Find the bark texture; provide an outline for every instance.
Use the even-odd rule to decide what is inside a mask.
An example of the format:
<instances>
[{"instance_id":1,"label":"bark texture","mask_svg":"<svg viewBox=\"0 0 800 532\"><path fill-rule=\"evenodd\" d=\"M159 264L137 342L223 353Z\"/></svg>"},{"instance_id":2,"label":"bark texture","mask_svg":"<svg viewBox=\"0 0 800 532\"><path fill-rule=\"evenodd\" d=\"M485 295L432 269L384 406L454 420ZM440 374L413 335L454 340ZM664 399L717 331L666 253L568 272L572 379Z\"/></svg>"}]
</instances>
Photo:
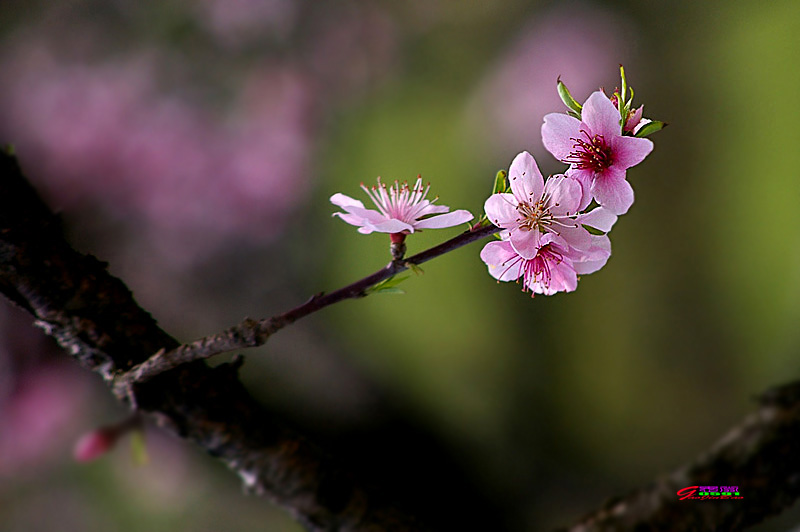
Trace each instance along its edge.
<instances>
[{"instance_id":1,"label":"bark texture","mask_svg":"<svg viewBox=\"0 0 800 532\"><path fill-rule=\"evenodd\" d=\"M800 497L800 383L796 382L769 391L761 396L758 409L726 434L719 442L689 465L680 468L671 474L625 496L613 499L569 529L573 532L660 531L743 530L787 509ZM714 500L680 500L677 491L690 486L723 486L739 486L742 499Z\"/></svg>"},{"instance_id":2,"label":"bark texture","mask_svg":"<svg viewBox=\"0 0 800 532\"><path fill-rule=\"evenodd\" d=\"M376 490L362 483L316 446L271 417L246 391L238 379L236 364L224 364L214 369L195 361L136 385L119 394L122 400L135 402L136 407L163 427L184 438L192 441L225 463L241 477L248 490L264 495L291 512L309 530L416 530L427 529ZM138 306L126 285L108 273L105 263L77 252L65 241L58 218L46 206L22 174L15 158L4 152L0 156L0 292L33 315L37 323L85 368L101 374L111 387L116 373L128 370L162 349L169 351L181 345L158 326L151 315Z\"/></svg>"},{"instance_id":3,"label":"bark texture","mask_svg":"<svg viewBox=\"0 0 800 532\"><path fill-rule=\"evenodd\" d=\"M65 241L58 218L44 204L22 174L14 156L0 152L0 292L33 315L37 323L84 367L101 375L122 401L127 401L163 427L203 448L239 474L248 490L266 496L292 513L308 530L377 531L431 530L387 497L380 489L362 482L322 450L276 420L247 393L237 376L238 362L210 368L201 361L187 363L143 381L120 387L118 376L160 352L176 350L181 344L158 326L150 314L138 306L126 285L108 273L105 263L76 251ZM697 460L639 490L610 501L567 530L576 531L742 530L788 508L800 497L800 382L767 391L761 398L758 409ZM676 491L694 485L739 485L742 500L712 501L679 500ZM250 345L249 338L231 337L231 345ZM429 258L424 252L417 257L423 262Z\"/></svg>"}]
</instances>

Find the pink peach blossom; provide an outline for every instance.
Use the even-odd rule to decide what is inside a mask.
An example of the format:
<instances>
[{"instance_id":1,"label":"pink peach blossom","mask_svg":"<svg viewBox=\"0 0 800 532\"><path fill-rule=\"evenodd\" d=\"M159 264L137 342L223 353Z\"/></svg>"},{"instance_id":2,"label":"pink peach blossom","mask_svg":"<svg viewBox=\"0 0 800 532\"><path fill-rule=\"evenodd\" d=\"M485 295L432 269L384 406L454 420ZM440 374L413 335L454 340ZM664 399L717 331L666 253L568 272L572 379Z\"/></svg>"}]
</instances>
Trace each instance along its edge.
<instances>
[{"instance_id":1,"label":"pink peach blossom","mask_svg":"<svg viewBox=\"0 0 800 532\"><path fill-rule=\"evenodd\" d=\"M587 247L590 242L588 231L576 221L583 194L581 184L576 180L565 175L552 176L545 182L534 158L527 152L522 152L515 157L510 167L508 177L512 193L500 193L491 195L485 203L485 211L489 220L497 226L507 230L500 236L509 239L516 252L526 259L531 259L537 254L542 236L549 233L562 237L570 246L580 249Z\"/></svg>"},{"instance_id":2,"label":"pink peach blossom","mask_svg":"<svg viewBox=\"0 0 800 532\"><path fill-rule=\"evenodd\" d=\"M602 268L608 260L611 251L609 238L604 235L591 235L588 249L581 251L572 248L561 238L551 233L542 236L539 247L535 256L527 259L520 255L508 240L494 241L486 244L480 254L481 258L487 265L489 273L499 281L517 281L522 278L524 291L528 290L535 294L552 295L560 291L569 292L576 290L579 275L590 274Z\"/></svg>"},{"instance_id":3,"label":"pink peach blossom","mask_svg":"<svg viewBox=\"0 0 800 532\"><path fill-rule=\"evenodd\" d=\"M595 91L587 100L583 107L580 120L565 114L552 113L545 116L545 121L542 127L542 137L544 145L556 158L571 165L566 174L579 180L587 193L583 198L586 205L592 197L602 206L619 215L627 212L634 200L633 189L625 178L627 169L641 162L653 150L653 143L648 139L622 135L619 112L609 98L601 91Z\"/></svg>"},{"instance_id":4,"label":"pink peach blossom","mask_svg":"<svg viewBox=\"0 0 800 532\"><path fill-rule=\"evenodd\" d=\"M378 211L365 208L362 202L340 193L335 194L329 199L332 203L344 209L345 213L333 213L349 224L359 227L358 231L363 234L375 232L408 234L423 229L444 228L462 224L474 218L470 211L462 210L449 212L449 207L441 205L433 205L434 200L426 200L430 185L424 186L420 176L412 189L405 183L401 184L396 181L394 185L388 188L378 179L378 185L369 188L362 184L361 187L377 207Z\"/></svg>"}]
</instances>

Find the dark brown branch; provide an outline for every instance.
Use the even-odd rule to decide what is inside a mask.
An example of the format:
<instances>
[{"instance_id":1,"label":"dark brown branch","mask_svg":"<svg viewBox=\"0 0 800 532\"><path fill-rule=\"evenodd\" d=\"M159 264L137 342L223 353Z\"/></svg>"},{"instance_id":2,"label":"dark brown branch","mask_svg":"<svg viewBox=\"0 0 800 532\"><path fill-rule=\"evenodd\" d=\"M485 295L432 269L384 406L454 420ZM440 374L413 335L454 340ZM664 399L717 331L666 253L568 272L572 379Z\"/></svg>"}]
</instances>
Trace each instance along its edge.
<instances>
[{"instance_id":1,"label":"dark brown branch","mask_svg":"<svg viewBox=\"0 0 800 532\"><path fill-rule=\"evenodd\" d=\"M130 399L161 426L186 439L191 440L236 471L250 490L263 494L285 508L310 530L419 530L425 528L376 489L366 486L313 444L271 418L249 395L238 379L236 365L226 364L211 369L202 362L193 362L146 382L133 385L121 399ZM76 252L64 240L57 220L23 177L14 157L0 152L0 292L35 316L36 322L83 366L102 375L110 384L116 372L125 371L162 349L173 350L180 344L157 326L156 321L136 304L129 289L106 271L106 265L94 258Z\"/></svg>"},{"instance_id":2,"label":"dark brown branch","mask_svg":"<svg viewBox=\"0 0 800 532\"><path fill-rule=\"evenodd\" d=\"M285 508L310 530L425 530L410 515L381 496L379 491L364 485L315 446L271 418L245 391L238 378L235 364L224 364L212 370L202 362L192 362L143 383L137 383L121 398L134 400L139 410L150 415L158 424L195 443L227 464L255 492L262 493ZM0 153L0 292L35 316L37 324L53 336L83 366L102 375L109 383L116 372L129 370L160 350L175 350L179 343L158 327L152 317L138 306L126 286L107 272L104 263L76 252L63 239L58 221L23 178L13 157ZM784 510L800 497L800 382L772 390L762 397L759 409L731 431L717 445L694 462L644 488L610 502L572 527L571 531L742 530ZM739 485L744 500L702 501L679 500L676 491L692 485ZM287 314L307 312L333 293L313 299ZM414 257L421 263L437 252L435 248Z\"/></svg>"},{"instance_id":3,"label":"dark brown branch","mask_svg":"<svg viewBox=\"0 0 800 532\"><path fill-rule=\"evenodd\" d=\"M577 524L570 528L570 532L693 530L742 530L789 508L800 496L800 381L769 391L761 397L759 409L727 433L717 444L691 464L680 469L646 487L610 501L599 510L585 517ZM692 486L724 486L738 486L742 499L716 500L680 500L677 491Z\"/></svg>"},{"instance_id":4,"label":"dark brown branch","mask_svg":"<svg viewBox=\"0 0 800 532\"><path fill-rule=\"evenodd\" d=\"M500 229L490 224L463 233L447 241L404 260L394 260L385 267L362 279L328 294L320 294L311 298L305 303L280 315L257 321L249 319L221 333L202 338L169 351L162 350L128 372L118 376L116 385L117 393L124 393L134 382L143 382L159 374L189 362L206 359L224 352L263 345L270 336L285 326L328 306L349 299L367 296L369 288L406 270L412 265L419 265L475 241L497 233Z\"/></svg>"}]
</instances>

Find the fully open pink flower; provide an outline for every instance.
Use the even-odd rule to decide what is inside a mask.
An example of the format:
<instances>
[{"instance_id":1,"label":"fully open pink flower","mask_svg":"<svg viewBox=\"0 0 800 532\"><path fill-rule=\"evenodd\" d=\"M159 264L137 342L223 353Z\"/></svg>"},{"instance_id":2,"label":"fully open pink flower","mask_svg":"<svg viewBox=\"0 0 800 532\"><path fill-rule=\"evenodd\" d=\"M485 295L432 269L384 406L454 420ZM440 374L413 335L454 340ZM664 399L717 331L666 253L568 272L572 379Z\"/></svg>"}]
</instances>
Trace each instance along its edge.
<instances>
[{"instance_id":1,"label":"fully open pink flower","mask_svg":"<svg viewBox=\"0 0 800 532\"><path fill-rule=\"evenodd\" d=\"M536 255L528 259L521 256L514 248L509 241L494 241L487 244L480 253L481 259L487 264L490 275L500 281L516 281L523 278L523 290L529 290L534 294L551 295L561 291L572 292L577 286L577 273L573 265L568 246L564 244L562 240L551 234L543 236L540 241L541 245L538 249Z\"/></svg>"},{"instance_id":2,"label":"fully open pink flower","mask_svg":"<svg viewBox=\"0 0 800 532\"><path fill-rule=\"evenodd\" d=\"M394 233L412 233L421 229L444 228L466 223L474 217L470 212L465 210L449 212L449 207L435 204L426 198L430 185L424 186L420 177L411 189L406 182L401 184L396 181L394 185L388 188L378 179L378 185L369 188L362 184L361 187L377 207L378 211L365 208L362 202L340 193L335 194L329 199L332 203L344 209L345 213L333 213L349 224L359 227L358 231L365 235L373 232Z\"/></svg>"},{"instance_id":3,"label":"fully open pink flower","mask_svg":"<svg viewBox=\"0 0 800 532\"><path fill-rule=\"evenodd\" d=\"M522 257L508 241L494 241L487 244L481 252L481 259L487 264L490 275L500 281L516 281L523 278L523 290L529 290L534 294L551 295L561 291L570 292L577 288L578 275L592 273L603 267L611 254L610 241L606 235L592 236L590 246L584 251L573 249L561 238L551 233L542 236L536 255L529 259Z\"/></svg>"},{"instance_id":4,"label":"fully open pink flower","mask_svg":"<svg viewBox=\"0 0 800 532\"><path fill-rule=\"evenodd\" d=\"M579 180L587 193L583 200L587 206L592 196L600 204L616 214L624 214L630 208L634 198L633 189L625 178L627 169L641 162L652 151L653 143L648 139L622 135L619 112L609 98L601 90L590 95L582 109L581 120L564 114L553 113L546 115L542 131L542 137L545 147L558 159L571 165L566 174Z\"/></svg>"},{"instance_id":5,"label":"fully open pink flower","mask_svg":"<svg viewBox=\"0 0 800 532\"><path fill-rule=\"evenodd\" d=\"M512 193L500 193L490 196L485 203L485 211L489 220L497 226L506 230L501 237L509 239L516 252L526 259L532 259L538 252L543 235L550 233L562 237L570 246L580 249L588 247L590 243L590 233L577 222L576 217L582 202L583 192L581 185L577 180L564 175L552 176L545 182L533 157L527 152L522 152L514 158L509 170L509 179Z\"/></svg>"}]
</instances>

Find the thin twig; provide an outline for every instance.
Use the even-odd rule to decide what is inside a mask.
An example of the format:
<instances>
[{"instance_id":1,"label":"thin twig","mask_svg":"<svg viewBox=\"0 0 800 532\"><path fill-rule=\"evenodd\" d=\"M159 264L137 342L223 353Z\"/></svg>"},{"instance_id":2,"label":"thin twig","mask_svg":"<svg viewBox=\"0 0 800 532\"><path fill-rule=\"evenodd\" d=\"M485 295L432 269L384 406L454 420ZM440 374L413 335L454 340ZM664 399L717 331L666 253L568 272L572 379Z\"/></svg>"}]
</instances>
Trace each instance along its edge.
<instances>
[{"instance_id":1,"label":"thin twig","mask_svg":"<svg viewBox=\"0 0 800 532\"><path fill-rule=\"evenodd\" d=\"M193 361L206 359L224 352L263 345L271 335L291 323L331 305L342 301L366 296L369 288L408 269L413 265L419 265L468 244L496 233L501 229L490 224L476 227L444 242L404 260L394 260L381 269L366 277L330 293L315 295L301 305L281 314L257 321L248 318L241 323L218 334L208 336L180 346L170 351L161 350L144 362L117 376L116 387L118 393L124 393L133 383L144 382L164 372Z\"/></svg>"}]
</instances>

